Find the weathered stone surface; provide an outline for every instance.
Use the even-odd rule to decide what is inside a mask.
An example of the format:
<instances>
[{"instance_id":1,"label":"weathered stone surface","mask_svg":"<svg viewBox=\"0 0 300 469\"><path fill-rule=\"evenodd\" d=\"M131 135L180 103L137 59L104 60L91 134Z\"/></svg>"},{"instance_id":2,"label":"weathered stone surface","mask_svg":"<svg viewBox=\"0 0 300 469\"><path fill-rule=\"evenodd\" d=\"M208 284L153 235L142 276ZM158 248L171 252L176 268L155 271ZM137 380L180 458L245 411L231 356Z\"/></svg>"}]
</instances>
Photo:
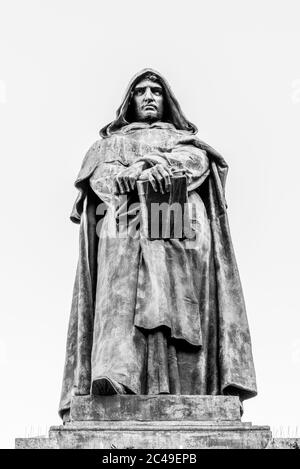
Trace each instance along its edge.
<instances>
[{"instance_id":1,"label":"weathered stone surface","mask_svg":"<svg viewBox=\"0 0 300 469\"><path fill-rule=\"evenodd\" d=\"M273 438L269 443L267 447L267 449L300 449L300 438Z\"/></svg>"},{"instance_id":2,"label":"weathered stone surface","mask_svg":"<svg viewBox=\"0 0 300 469\"><path fill-rule=\"evenodd\" d=\"M217 421L221 420L228 421L240 421L239 399L235 396L211 396L181 395L116 395L114 396L92 396L74 397L72 401L71 412L71 420L78 421L118 420L157 421L165 420L182 421Z\"/></svg>"},{"instance_id":3,"label":"weathered stone surface","mask_svg":"<svg viewBox=\"0 0 300 469\"><path fill-rule=\"evenodd\" d=\"M32 437L30 438L16 438L15 443L15 449L59 449L58 439L54 438L40 437Z\"/></svg>"},{"instance_id":4,"label":"weathered stone surface","mask_svg":"<svg viewBox=\"0 0 300 469\"><path fill-rule=\"evenodd\" d=\"M82 448L97 449L123 448L164 449L175 449L228 448L232 449L265 448L271 440L270 428L254 426L250 423L241 423L239 415L239 401L235 396L124 396L78 397L73 398L71 409L71 420L63 426L50 427L49 438L16 439L16 448L30 449L34 448L49 449L78 449Z\"/></svg>"},{"instance_id":5,"label":"weathered stone surface","mask_svg":"<svg viewBox=\"0 0 300 469\"><path fill-rule=\"evenodd\" d=\"M126 448L161 449L197 449L201 448L244 449L254 448L261 449L266 448L271 436L269 427L254 427L241 424L237 425L232 424L228 426L216 424L212 425L192 425L185 422L182 426L178 421L176 424L154 425L150 423L145 423L138 427L129 422L126 427L120 426L119 422L111 422L109 426L98 423L92 427L68 424L60 427L51 427L48 439L29 439L35 441L29 441L25 439L17 439L16 448L43 448L78 449L82 448L93 449Z\"/></svg>"}]
</instances>

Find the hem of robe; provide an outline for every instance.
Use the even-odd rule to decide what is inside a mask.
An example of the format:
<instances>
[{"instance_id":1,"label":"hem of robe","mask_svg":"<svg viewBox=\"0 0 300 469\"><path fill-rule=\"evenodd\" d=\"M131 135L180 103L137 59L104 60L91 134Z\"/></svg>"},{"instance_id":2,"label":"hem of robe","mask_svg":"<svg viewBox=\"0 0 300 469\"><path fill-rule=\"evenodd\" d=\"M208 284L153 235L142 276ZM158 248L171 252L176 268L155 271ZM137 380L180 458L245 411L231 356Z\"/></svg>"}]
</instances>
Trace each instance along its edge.
<instances>
[{"instance_id":1,"label":"hem of robe","mask_svg":"<svg viewBox=\"0 0 300 469\"><path fill-rule=\"evenodd\" d=\"M153 333L157 331L160 328L165 328L167 329L169 334L169 338L174 340L183 341L189 345L199 348L203 347L202 346L202 341L200 340L197 342L192 341L186 337L182 334L181 335L177 335L171 330L173 329L170 325L166 325L166 324L162 322L163 323L157 323L159 324L154 327L150 328L145 326L134 323L134 326L139 329L143 332L149 333Z\"/></svg>"},{"instance_id":2,"label":"hem of robe","mask_svg":"<svg viewBox=\"0 0 300 469\"><path fill-rule=\"evenodd\" d=\"M112 395L117 394L121 395L123 394L127 394L125 387L123 384L115 380L110 378L107 376L102 376L92 381L91 390L91 395Z\"/></svg>"},{"instance_id":3,"label":"hem of robe","mask_svg":"<svg viewBox=\"0 0 300 469\"><path fill-rule=\"evenodd\" d=\"M97 390L98 386L102 384L101 382L108 381L112 388L116 391L115 394L141 394L140 389L133 389L136 387L130 383L126 377L111 373L108 375L102 375L96 378L92 378L91 391L91 395L102 395ZM117 392L119 386L123 386L125 393Z\"/></svg>"},{"instance_id":4,"label":"hem of robe","mask_svg":"<svg viewBox=\"0 0 300 469\"><path fill-rule=\"evenodd\" d=\"M257 396L257 392L256 390L252 390L247 387L241 385L233 382L231 382L222 386L222 395L235 395L239 397L241 401L243 401ZM237 391L236 392L237 393L232 393L232 389ZM227 392L229 387L230 391L226 393L226 390ZM239 392L238 391L242 391L244 393Z\"/></svg>"},{"instance_id":5,"label":"hem of robe","mask_svg":"<svg viewBox=\"0 0 300 469\"><path fill-rule=\"evenodd\" d=\"M69 401L69 403L65 405L66 406L60 408L58 412L59 417L64 421L64 415L68 412L70 412L70 408L71 404Z\"/></svg>"}]
</instances>

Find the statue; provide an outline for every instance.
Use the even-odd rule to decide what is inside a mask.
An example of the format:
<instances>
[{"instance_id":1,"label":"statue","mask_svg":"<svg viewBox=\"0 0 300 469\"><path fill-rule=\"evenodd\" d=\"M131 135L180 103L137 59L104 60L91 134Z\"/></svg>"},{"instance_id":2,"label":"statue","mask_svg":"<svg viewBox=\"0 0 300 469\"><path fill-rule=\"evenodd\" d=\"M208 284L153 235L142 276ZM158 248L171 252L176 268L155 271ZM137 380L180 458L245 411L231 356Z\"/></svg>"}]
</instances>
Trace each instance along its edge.
<instances>
[{"instance_id":1,"label":"statue","mask_svg":"<svg viewBox=\"0 0 300 469\"><path fill-rule=\"evenodd\" d=\"M115 120L100 130L101 138L88 150L75 184L79 192L71 216L73 222L80 224L78 265L76 274L68 333L65 364L59 412L62 418L67 419L72 395L148 394L223 395L238 395L241 402L256 395L256 383L249 330L241 285L229 231L224 191L228 166L220 154L196 136L197 128L186 119L167 81L157 71L145 69L132 78ZM176 174L183 175L189 204L196 209L187 213L193 239L188 236L152 239L147 237L140 226L137 211L129 208L141 204L137 188L144 181L159 198L169 194ZM128 231L125 236L111 235L112 226L117 230L121 215L126 215Z\"/></svg>"}]
</instances>

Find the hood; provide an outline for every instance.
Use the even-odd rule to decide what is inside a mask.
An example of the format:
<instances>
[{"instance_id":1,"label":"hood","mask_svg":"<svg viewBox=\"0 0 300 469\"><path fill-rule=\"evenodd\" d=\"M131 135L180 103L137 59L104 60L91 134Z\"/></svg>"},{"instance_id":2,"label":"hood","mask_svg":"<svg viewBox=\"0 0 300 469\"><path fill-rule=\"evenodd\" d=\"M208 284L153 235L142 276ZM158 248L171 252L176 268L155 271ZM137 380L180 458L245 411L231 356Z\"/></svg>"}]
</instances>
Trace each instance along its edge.
<instances>
[{"instance_id":1,"label":"hood","mask_svg":"<svg viewBox=\"0 0 300 469\"><path fill-rule=\"evenodd\" d=\"M192 134L197 134L197 127L186 119L177 100L174 95L166 79L158 72L150 68L145 68L135 75L130 82L121 105L117 111L115 120L104 127L100 130L100 136L104 138L108 137L117 132L123 127L134 121L130 117L130 105L132 93L135 86L147 73L151 73L157 76L164 92L164 103L165 109L163 121L173 124L176 129L186 131Z\"/></svg>"}]
</instances>

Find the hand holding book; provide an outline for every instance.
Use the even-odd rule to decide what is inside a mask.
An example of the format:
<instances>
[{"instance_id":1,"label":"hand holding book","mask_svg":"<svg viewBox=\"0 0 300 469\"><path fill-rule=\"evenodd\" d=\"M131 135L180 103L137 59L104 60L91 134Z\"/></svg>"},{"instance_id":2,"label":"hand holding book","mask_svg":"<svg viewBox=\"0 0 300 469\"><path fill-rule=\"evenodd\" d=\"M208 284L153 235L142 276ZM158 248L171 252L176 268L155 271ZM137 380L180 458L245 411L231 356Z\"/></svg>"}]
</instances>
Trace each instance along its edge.
<instances>
[{"instance_id":1,"label":"hand holding book","mask_svg":"<svg viewBox=\"0 0 300 469\"><path fill-rule=\"evenodd\" d=\"M115 194L124 194L127 192L129 192L135 188L136 182L139 178L143 171L147 166L147 162L140 161L135 163L134 163L114 176L113 181L114 186L115 190L114 189Z\"/></svg>"},{"instance_id":2,"label":"hand holding book","mask_svg":"<svg viewBox=\"0 0 300 469\"><path fill-rule=\"evenodd\" d=\"M172 171L168 166L159 163L147 169L148 163L143 161L137 161L114 176L114 180L115 194L124 194L135 189L136 184L136 180L149 181L156 193L158 189L163 194L170 191Z\"/></svg>"},{"instance_id":3,"label":"hand holding book","mask_svg":"<svg viewBox=\"0 0 300 469\"><path fill-rule=\"evenodd\" d=\"M157 164L147 169L142 172L139 178L140 181L144 181L148 180L156 193L158 188L162 194L170 191L172 171L169 167L161 164Z\"/></svg>"}]
</instances>

